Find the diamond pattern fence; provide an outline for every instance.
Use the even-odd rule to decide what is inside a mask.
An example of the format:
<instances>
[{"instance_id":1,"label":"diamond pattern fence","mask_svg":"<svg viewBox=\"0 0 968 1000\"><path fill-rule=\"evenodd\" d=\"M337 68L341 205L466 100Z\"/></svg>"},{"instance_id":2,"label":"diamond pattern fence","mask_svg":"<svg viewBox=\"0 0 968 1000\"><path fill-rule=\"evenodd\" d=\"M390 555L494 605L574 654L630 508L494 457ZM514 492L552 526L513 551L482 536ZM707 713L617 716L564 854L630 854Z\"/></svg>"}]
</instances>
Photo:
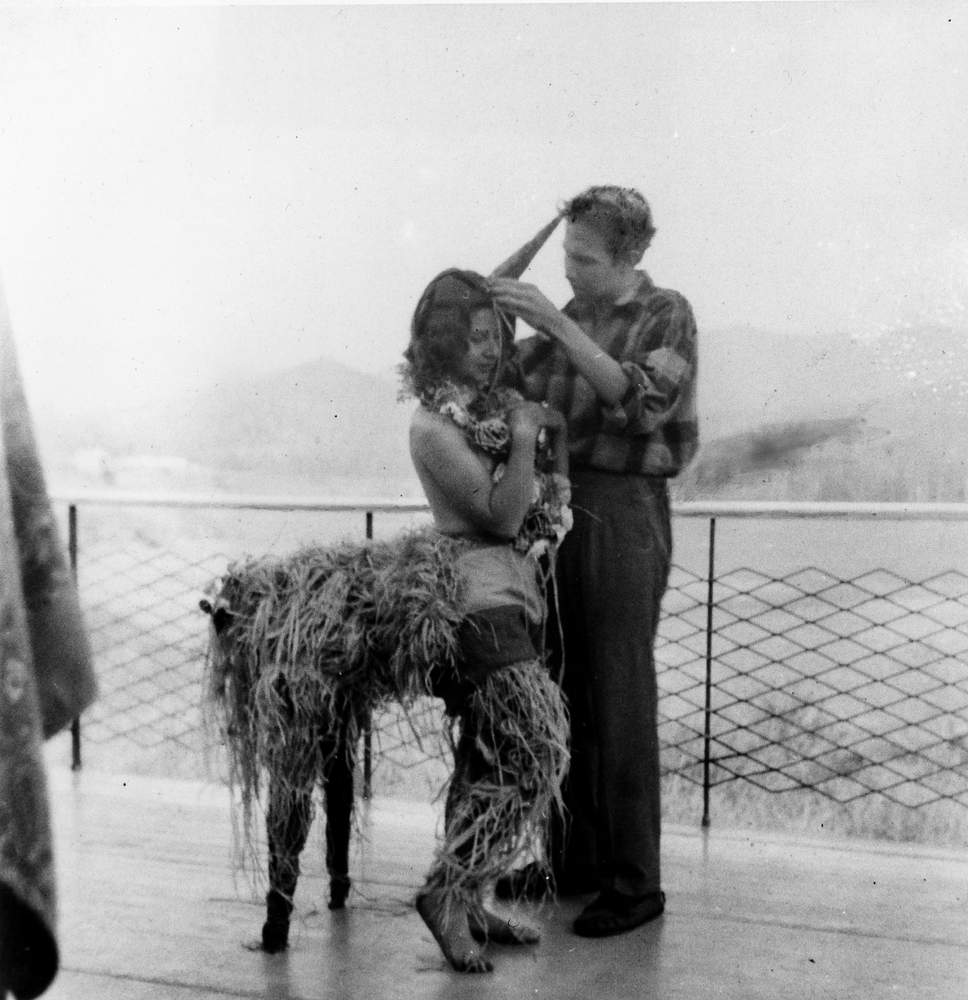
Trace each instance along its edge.
<instances>
[{"instance_id":1,"label":"diamond pattern fence","mask_svg":"<svg viewBox=\"0 0 968 1000\"><path fill-rule=\"evenodd\" d=\"M761 568L740 568L718 575L715 566L715 519L730 516L728 503L715 506L681 505L676 515L709 518L708 572L701 573L674 566L657 643L663 771L702 788L707 823L711 790L731 782L747 782L768 793L810 789L839 804L873 796L910 809L941 801L968 805L968 575L953 570L914 581L883 569L844 579L814 565L774 577ZM73 506L69 532L100 683L100 697L79 723L84 746L107 754L177 748L192 754L205 746L200 683L207 639L207 620L197 608L205 586L223 570L230 556L178 535L162 540L136 528L123 539L104 522L88 539ZM406 769L445 752L439 705L429 700L405 719L392 711L374 721L365 748L367 786L374 758ZM359 503L337 506L365 515L366 534L372 535L373 513ZM305 510L338 509L306 502Z\"/></svg>"}]
</instances>

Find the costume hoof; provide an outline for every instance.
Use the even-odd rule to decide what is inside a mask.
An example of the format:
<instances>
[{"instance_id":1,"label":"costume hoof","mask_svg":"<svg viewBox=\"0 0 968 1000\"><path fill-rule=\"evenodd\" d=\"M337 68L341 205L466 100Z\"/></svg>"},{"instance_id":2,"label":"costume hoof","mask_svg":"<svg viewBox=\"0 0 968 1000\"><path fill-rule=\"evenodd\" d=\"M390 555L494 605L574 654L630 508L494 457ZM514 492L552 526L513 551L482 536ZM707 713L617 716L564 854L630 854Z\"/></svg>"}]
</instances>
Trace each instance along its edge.
<instances>
[{"instance_id":1,"label":"costume hoof","mask_svg":"<svg viewBox=\"0 0 968 1000\"><path fill-rule=\"evenodd\" d=\"M288 937L289 927L288 923L282 924L276 922L266 921L262 928L262 950L273 955L286 950L288 946Z\"/></svg>"},{"instance_id":2,"label":"costume hoof","mask_svg":"<svg viewBox=\"0 0 968 1000\"><path fill-rule=\"evenodd\" d=\"M330 879L330 895L328 906L329 910L337 910L345 907L345 903L350 891L352 883L349 877L341 876L337 876Z\"/></svg>"}]
</instances>

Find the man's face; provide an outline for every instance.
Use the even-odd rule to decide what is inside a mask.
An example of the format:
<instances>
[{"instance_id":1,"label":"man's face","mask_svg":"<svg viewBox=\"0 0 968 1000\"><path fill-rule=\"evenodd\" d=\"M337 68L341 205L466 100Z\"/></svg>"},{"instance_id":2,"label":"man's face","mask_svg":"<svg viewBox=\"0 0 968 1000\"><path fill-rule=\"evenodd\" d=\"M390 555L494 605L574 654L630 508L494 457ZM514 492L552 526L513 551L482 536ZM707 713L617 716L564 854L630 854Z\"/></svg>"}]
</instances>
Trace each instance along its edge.
<instances>
[{"instance_id":1,"label":"man's face","mask_svg":"<svg viewBox=\"0 0 968 1000\"><path fill-rule=\"evenodd\" d=\"M567 223L564 241L565 261L565 275L577 299L608 300L614 301L627 289L629 274L633 269L631 265L614 259L606 246L604 238L597 229L581 221Z\"/></svg>"}]
</instances>

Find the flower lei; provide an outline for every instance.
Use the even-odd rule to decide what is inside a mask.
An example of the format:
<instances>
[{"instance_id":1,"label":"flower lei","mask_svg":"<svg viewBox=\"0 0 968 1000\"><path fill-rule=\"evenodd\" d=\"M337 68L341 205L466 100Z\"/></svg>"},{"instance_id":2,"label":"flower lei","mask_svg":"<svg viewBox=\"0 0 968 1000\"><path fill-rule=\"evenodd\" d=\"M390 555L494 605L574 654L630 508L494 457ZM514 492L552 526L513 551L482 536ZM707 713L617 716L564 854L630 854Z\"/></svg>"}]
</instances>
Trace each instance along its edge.
<instances>
[{"instance_id":1,"label":"flower lei","mask_svg":"<svg viewBox=\"0 0 968 1000\"><path fill-rule=\"evenodd\" d=\"M496 484L503 477L510 448L509 409L524 398L516 389L500 386L485 396L470 387L458 385L448 380L421 396L420 401L426 408L449 417L463 432L473 446L497 459L491 480ZM534 559L557 546L572 527L571 490L568 478L551 470L552 453L546 430L539 431L535 461L534 490L531 503L512 547Z\"/></svg>"}]
</instances>

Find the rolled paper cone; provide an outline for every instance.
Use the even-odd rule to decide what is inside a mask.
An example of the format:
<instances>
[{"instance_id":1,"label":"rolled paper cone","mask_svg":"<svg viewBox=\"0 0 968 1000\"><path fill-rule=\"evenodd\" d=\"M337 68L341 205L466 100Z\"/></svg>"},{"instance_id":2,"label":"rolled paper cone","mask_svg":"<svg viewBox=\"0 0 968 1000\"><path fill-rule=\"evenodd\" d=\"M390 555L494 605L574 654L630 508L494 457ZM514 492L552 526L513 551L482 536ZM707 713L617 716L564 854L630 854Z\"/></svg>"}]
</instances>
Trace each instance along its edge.
<instances>
[{"instance_id":1,"label":"rolled paper cone","mask_svg":"<svg viewBox=\"0 0 968 1000\"><path fill-rule=\"evenodd\" d=\"M497 267L490 275L490 279L499 278L519 278L529 265L559 223L562 216L559 214L542 228L537 234Z\"/></svg>"}]
</instances>

